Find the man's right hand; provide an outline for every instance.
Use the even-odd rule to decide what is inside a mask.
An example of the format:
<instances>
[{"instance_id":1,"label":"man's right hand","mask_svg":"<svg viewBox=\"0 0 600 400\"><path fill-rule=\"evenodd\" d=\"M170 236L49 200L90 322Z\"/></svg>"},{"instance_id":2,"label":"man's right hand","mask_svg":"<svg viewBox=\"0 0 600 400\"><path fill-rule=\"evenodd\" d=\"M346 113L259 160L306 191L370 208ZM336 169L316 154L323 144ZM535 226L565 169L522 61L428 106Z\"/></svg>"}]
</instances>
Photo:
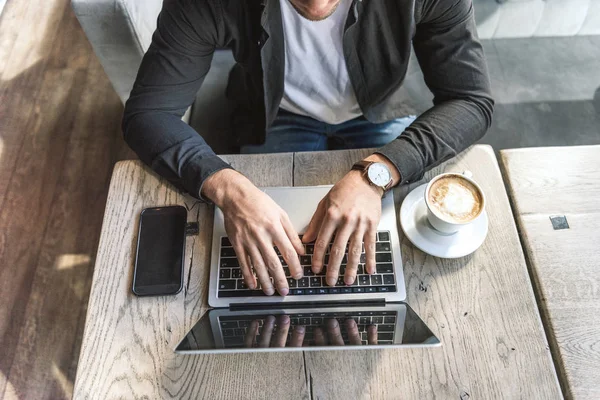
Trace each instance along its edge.
<instances>
[{"instance_id":1,"label":"man's right hand","mask_svg":"<svg viewBox=\"0 0 600 400\"><path fill-rule=\"evenodd\" d=\"M274 249L275 245L286 262L293 278L300 279L304 274L297 255L304 255L304 248L298 234L293 227L286 213L266 194L253 185L246 177L234 170L224 169L213 174L204 182L201 194L215 203L223 211L226 232L238 257L241 270L247 286L251 289L257 288L256 277L258 279L265 294L270 295L274 294L274 289L270 279L270 275L280 295L285 296L289 291L288 282L279 258ZM253 268L256 278L252 273Z\"/></svg>"}]
</instances>

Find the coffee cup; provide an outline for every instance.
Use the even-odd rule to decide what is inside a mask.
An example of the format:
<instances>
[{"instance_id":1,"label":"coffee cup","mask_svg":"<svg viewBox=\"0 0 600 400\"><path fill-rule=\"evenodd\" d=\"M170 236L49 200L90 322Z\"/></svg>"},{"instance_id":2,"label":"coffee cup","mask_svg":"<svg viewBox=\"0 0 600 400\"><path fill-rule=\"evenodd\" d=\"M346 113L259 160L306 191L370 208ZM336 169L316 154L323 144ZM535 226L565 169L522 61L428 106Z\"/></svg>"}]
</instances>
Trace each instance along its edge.
<instances>
[{"instance_id":1,"label":"coffee cup","mask_svg":"<svg viewBox=\"0 0 600 400\"><path fill-rule=\"evenodd\" d=\"M453 234L472 223L482 216L485 206L485 196L480 186L472 179L472 174L468 171L461 173L444 173L433 178L428 184L425 191L425 202L427 206L427 219L433 228L443 234L449 235Z\"/></svg>"}]
</instances>

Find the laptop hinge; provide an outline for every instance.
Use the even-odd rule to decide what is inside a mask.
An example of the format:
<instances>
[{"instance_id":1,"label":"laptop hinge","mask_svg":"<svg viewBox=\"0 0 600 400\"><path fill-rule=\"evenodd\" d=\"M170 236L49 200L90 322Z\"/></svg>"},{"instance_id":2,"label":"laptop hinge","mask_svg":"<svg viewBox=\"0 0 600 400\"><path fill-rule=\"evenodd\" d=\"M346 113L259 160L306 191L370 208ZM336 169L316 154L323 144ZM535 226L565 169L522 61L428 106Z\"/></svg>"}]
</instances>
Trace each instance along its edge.
<instances>
[{"instance_id":1,"label":"laptop hinge","mask_svg":"<svg viewBox=\"0 0 600 400\"><path fill-rule=\"evenodd\" d=\"M229 307L231 311L238 310L243 310L276 309L299 308L314 308L337 307L353 307L376 306L380 306L385 305L385 299L375 299L357 300L349 302L347 300L341 301L318 301L290 302L268 303L231 303Z\"/></svg>"}]
</instances>

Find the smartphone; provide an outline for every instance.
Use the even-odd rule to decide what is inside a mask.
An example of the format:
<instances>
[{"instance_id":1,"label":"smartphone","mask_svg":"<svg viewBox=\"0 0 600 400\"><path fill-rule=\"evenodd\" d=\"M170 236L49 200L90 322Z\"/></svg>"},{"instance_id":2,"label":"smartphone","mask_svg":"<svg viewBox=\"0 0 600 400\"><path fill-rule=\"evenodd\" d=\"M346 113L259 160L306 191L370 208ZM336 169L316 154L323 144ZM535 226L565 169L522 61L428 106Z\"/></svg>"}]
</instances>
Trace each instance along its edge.
<instances>
[{"instance_id":1,"label":"smartphone","mask_svg":"<svg viewBox=\"0 0 600 400\"><path fill-rule=\"evenodd\" d=\"M170 206L166 207L148 208L141 211L132 292L139 296L156 296L177 294L182 288L187 215L187 208L180 206Z\"/></svg>"}]
</instances>

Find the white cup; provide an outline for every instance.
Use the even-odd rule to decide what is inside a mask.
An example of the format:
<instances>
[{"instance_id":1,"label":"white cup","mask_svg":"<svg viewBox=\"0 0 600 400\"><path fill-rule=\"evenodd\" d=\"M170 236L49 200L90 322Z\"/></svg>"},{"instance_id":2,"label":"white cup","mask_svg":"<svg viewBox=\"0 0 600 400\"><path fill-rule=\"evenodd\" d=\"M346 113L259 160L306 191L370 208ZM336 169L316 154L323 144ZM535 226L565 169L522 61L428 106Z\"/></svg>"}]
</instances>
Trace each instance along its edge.
<instances>
[{"instance_id":1,"label":"white cup","mask_svg":"<svg viewBox=\"0 0 600 400\"><path fill-rule=\"evenodd\" d=\"M441 233L448 235L454 234L461 229L473 223L480 218L485 208L485 202L486 204L485 196L481 188L472 178L472 173L469 171L464 171L462 174L458 173L447 173L441 174L433 178L428 184L425 191L425 202L427 206L427 218L432 227ZM479 213L476 217L469 221L461 223L447 219L445 219L443 215L437 214L432 210L432 206L429 202L429 192L432 184L443 177L452 176L452 175L457 176L468 181L474 185L481 195L482 205Z\"/></svg>"}]
</instances>

